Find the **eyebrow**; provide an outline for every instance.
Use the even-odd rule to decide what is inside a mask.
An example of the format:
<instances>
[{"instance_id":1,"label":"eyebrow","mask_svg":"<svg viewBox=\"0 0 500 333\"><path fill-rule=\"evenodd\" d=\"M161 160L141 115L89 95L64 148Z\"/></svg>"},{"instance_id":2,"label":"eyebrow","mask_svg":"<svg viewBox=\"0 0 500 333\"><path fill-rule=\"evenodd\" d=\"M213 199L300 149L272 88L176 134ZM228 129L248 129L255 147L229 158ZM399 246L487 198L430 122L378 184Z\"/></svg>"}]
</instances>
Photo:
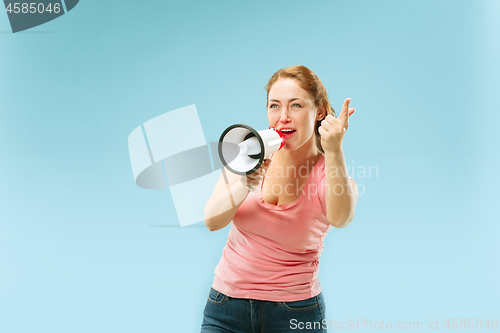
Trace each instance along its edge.
<instances>
[{"instance_id":1,"label":"eyebrow","mask_svg":"<svg viewBox=\"0 0 500 333\"><path fill-rule=\"evenodd\" d=\"M304 101L298 98L294 98L289 101L290 102L297 100ZM269 100L269 102L275 101L276 102L281 102L279 100L271 99L273 100Z\"/></svg>"}]
</instances>

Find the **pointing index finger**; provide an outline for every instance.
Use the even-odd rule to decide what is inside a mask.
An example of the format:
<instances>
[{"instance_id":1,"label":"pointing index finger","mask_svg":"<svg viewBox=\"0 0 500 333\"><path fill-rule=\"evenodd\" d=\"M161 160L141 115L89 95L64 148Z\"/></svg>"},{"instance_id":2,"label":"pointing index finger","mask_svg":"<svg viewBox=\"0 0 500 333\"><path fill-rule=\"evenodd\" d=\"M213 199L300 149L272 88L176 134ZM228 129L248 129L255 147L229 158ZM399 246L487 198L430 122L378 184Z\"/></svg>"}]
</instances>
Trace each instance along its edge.
<instances>
[{"instance_id":1,"label":"pointing index finger","mask_svg":"<svg viewBox=\"0 0 500 333\"><path fill-rule=\"evenodd\" d=\"M349 116L348 111L349 113L349 106L351 99L352 98L347 98L344 102L342 110L340 115L338 118L339 122L340 120L342 124L347 125Z\"/></svg>"}]
</instances>

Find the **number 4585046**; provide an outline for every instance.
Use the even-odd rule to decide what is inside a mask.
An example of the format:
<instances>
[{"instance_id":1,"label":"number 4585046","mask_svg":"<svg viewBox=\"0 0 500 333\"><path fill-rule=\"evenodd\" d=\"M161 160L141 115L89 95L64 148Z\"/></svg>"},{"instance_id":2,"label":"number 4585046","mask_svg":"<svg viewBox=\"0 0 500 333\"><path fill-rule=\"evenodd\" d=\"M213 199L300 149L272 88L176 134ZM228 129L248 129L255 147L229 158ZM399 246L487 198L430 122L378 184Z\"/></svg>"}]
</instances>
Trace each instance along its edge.
<instances>
[{"instance_id":1,"label":"number 4585046","mask_svg":"<svg viewBox=\"0 0 500 333\"><path fill-rule=\"evenodd\" d=\"M450 319L448 319L444 325L444 327L453 329L479 329L484 328L488 329L490 328L494 329L498 329L498 320L494 318L491 322L491 326L489 319L483 324L482 320L480 319L475 320L473 319L459 319L461 320L456 319L452 319L451 322L451 326L450 323Z\"/></svg>"},{"instance_id":2,"label":"number 4585046","mask_svg":"<svg viewBox=\"0 0 500 333\"><path fill-rule=\"evenodd\" d=\"M50 13L55 12L53 13L58 13L61 11L61 7L60 3L49 3L47 7L45 7L44 3L8 3L10 4L6 7L6 11L10 13L39 13L49 12Z\"/></svg>"}]
</instances>

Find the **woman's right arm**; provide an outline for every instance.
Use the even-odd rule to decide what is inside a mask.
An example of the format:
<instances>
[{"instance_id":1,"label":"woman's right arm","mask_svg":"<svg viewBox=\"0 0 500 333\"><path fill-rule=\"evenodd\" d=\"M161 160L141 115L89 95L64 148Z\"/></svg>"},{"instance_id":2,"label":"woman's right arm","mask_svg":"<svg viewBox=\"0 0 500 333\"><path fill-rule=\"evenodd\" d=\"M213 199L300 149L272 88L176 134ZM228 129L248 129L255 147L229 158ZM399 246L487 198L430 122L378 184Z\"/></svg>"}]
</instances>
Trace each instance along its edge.
<instances>
[{"instance_id":1,"label":"woman's right arm","mask_svg":"<svg viewBox=\"0 0 500 333\"><path fill-rule=\"evenodd\" d=\"M204 216L204 220L205 224L210 231L215 231L223 228L229 224L233 219L238 209L246 198L249 192L245 184L256 186L260 183L266 170L269 166L270 160L266 160L266 163L263 163L260 168L250 175L245 176L241 176L233 173L224 168L214 190L212 195L205 205ZM227 178L227 183L224 177L225 174Z\"/></svg>"}]
</instances>

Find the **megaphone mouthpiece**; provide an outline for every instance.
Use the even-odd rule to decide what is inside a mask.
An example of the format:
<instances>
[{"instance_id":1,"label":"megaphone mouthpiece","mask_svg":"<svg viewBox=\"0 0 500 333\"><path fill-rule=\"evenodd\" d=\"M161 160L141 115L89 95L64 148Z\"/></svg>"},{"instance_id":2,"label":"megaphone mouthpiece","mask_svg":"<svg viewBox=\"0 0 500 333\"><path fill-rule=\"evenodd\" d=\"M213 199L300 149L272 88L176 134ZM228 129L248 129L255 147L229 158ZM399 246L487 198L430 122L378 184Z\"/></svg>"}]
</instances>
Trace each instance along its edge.
<instances>
[{"instance_id":1,"label":"megaphone mouthpiece","mask_svg":"<svg viewBox=\"0 0 500 333\"><path fill-rule=\"evenodd\" d=\"M238 145L240 149L239 154L241 155L245 154L250 155L254 155L260 153L260 144L259 140L255 137L252 137L242 142Z\"/></svg>"}]
</instances>

